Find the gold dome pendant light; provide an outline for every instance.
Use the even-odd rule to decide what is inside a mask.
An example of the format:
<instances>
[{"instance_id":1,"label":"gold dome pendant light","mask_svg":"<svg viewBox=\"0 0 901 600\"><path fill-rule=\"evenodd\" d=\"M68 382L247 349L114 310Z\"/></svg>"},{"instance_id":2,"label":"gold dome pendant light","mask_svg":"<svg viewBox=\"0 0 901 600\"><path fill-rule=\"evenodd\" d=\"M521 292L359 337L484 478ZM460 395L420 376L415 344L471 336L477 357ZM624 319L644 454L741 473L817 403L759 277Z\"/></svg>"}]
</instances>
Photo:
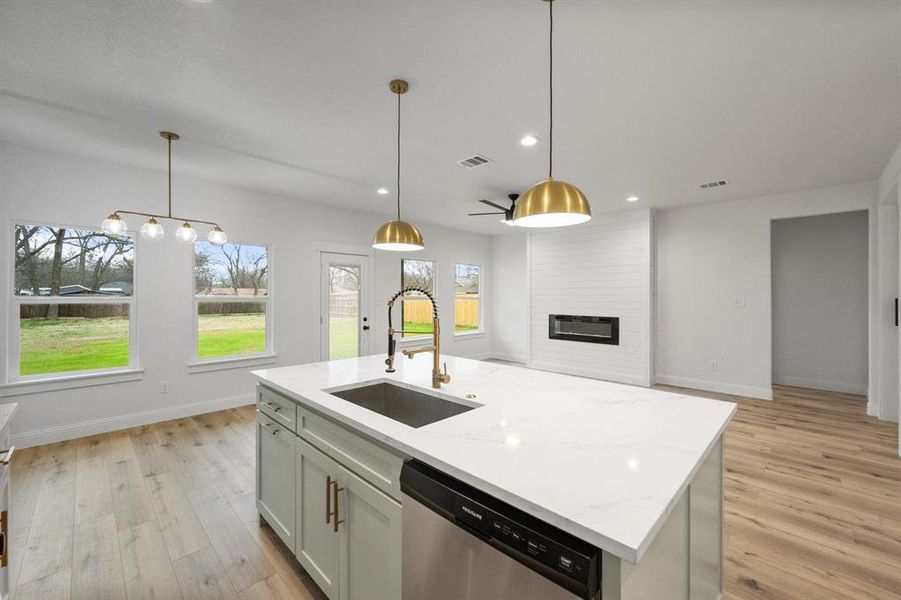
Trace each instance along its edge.
<instances>
[{"instance_id":1,"label":"gold dome pendant light","mask_svg":"<svg viewBox=\"0 0 901 600\"><path fill-rule=\"evenodd\" d=\"M397 179L396 183L397 205L397 219L386 223L379 228L374 237L372 247L379 250L398 251L416 251L424 248L422 235L414 225L401 219L400 195L401 191L401 148L400 125L400 97L408 91L409 86L406 81L397 79L390 82L389 87L390 91L397 95Z\"/></svg>"},{"instance_id":2,"label":"gold dome pendant light","mask_svg":"<svg viewBox=\"0 0 901 600\"><path fill-rule=\"evenodd\" d=\"M553 5L553 0L543 0L549 4L549 161L548 178L528 189L519 200L514 212L514 225L532 228L541 228L567 226L582 223L591 219L590 206L584 194L575 186L567 182L553 179Z\"/></svg>"}]
</instances>

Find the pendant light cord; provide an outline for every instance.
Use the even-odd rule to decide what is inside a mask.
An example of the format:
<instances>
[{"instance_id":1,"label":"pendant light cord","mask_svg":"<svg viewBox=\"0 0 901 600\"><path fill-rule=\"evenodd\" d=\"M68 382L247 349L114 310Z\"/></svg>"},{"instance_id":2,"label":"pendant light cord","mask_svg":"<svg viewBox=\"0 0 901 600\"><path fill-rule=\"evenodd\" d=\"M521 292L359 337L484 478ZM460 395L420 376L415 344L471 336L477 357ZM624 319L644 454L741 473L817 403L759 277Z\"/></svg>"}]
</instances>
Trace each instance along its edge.
<instances>
[{"instance_id":1,"label":"pendant light cord","mask_svg":"<svg viewBox=\"0 0 901 600\"><path fill-rule=\"evenodd\" d=\"M553 163L553 128L554 122L553 99L553 4L553 0L548 1L549 7L549 155L548 180L552 179Z\"/></svg>"},{"instance_id":2,"label":"pendant light cord","mask_svg":"<svg viewBox=\"0 0 901 600\"><path fill-rule=\"evenodd\" d=\"M168 216L171 220L172 216L172 167L171 165L172 161L172 153L171 149L172 145L172 140L170 136L167 141L168 141Z\"/></svg>"},{"instance_id":3,"label":"pendant light cord","mask_svg":"<svg viewBox=\"0 0 901 600\"><path fill-rule=\"evenodd\" d=\"M400 206L401 198L401 190L400 186L401 172L401 94L397 92L397 179L396 183L397 189L397 220L401 221L401 210Z\"/></svg>"}]
</instances>

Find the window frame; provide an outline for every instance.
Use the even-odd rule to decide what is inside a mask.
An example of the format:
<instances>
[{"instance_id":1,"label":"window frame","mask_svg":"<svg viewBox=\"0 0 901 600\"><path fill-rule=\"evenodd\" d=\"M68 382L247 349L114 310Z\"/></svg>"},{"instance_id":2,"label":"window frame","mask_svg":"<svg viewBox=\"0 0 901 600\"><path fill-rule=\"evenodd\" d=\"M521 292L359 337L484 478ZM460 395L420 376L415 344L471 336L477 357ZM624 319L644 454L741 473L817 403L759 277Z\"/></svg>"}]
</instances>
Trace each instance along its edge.
<instances>
[{"instance_id":1,"label":"window frame","mask_svg":"<svg viewBox=\"0 0 901 600\"><path fill-rule=\"evenodd\" d=\"M432 287L431 294L437 304L438 300L438 291L439 279L438 275L439 267L437 259L414 256L405 256L400 258L400 287L402 290L406 286L404 282L404 261L411 261L428 262L432 264ZM415 343L430 339L434 334L430 333L411 336L399 335L398 344ZM402 295L400 298L401 302L400 311L400 329L403 330L403 303L406 296Z\"/></svg>"},{"instance_id":2,"label":"window frame","mask_svg":"<svg viewBox=\"0 0 901 600\"><path fill-rule=\"evenodd\" d=\"M16 227L22 226L75 229L85 231L97 232L97 227L13 219L9 221L6 253L10 253L7 263L9 308L7 316L7 358L5 368L4 386L15 386L31 384L50 384L53 389L62 389L70 387L67 383L107 376L130 381L134 378L120 378L124 375L141 373L137 314L138 308L139 237L137 231L129 230L125 233L133 239L133 261L132 294L128 296L101 296L79 297L53 296L27 296L15 294L15 251L14 244ZM20 321L20 307L25 304L125 304L129 305L128 366L66 371L28 375L21 375L20 338L21 334ZM62 384L58 388L51 384Z\"/></svg>"},{"instance_id":3,"label":"window frame","mask_svg":"<svg viewBox=\"0 0 901 600\"><path fill-rule=\"evenodd\" d=\"M190 272L192 296L192 347L190 360L188 365L191 373L208 371L241 366L248 364L263 364L274 362L276 357L274 340L273 315L273 245L268 243L249 242L242 240L228 240L226 244L253 246L265 248L267 257L267 292L265 296L204 296L196 294L196 282L194 270L194 259L196 251L196 243L204 240L197 240L191 247L191 267ZM214 302L257 302L264 305L265 323L264 327L265 345L263 352L201 358L198 353L199 329L199 304Z\"/></svg>"},{"instance_id":4,"label":"window frame","mask_svg":"<svg viewBox=\"0 0 901 600\"><path fill-rule=\"evenodd\" d=\"M478 306L478 327L474 330L462 332L457 332L456 327L456 312L454 304L454 315L453 330L455 338L479 337L485 335L485 297L483 292L484 286L484 269L482 263L472 262L463 262L455 261L454 266L454 292L456 292L456 270L458 265L463 265L478 268L479 277ZM456 302L456 293L454 293L454 303Z\"/></svg>"}]
</instances>

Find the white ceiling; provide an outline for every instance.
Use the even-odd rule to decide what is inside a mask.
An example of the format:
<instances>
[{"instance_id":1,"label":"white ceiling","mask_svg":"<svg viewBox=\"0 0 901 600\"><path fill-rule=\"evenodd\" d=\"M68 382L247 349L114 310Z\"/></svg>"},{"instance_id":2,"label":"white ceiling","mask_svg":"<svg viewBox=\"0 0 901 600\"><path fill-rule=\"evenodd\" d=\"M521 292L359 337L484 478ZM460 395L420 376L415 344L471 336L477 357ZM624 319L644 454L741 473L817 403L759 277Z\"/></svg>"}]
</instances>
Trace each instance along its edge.
<instances>
[{"instance_id":1,"label":"white ceiling","mask_svg":"<svg viewBox=\"0 0 901 600\"><path fill-rule=\"evenodd\" d=\"M184 136L176 147L175 171L216 181L391 215L394 197L374 194L379 185L394 190L394 98L387 89L388 79L404 75L412 85L404 101L404 212L411 220L435 222L486 233L502 233L506 228L492 218L467 218L481 197L498 199L544 178L546 171L547 5L539 0L392 2L193 1L5 0L0 5L0 126L5 140L103 158L151 169L164 170L164 145L155 132L169 128ZM797 190L877 178L901 135L901 1L596 1L556 2L556 176L579 185L597 212L625 208L625 197L635 193L643 206L669 207ZM476 152L494 159L493 164L470 171L455 162ZM699 183L721 178L732 182L724 190L700 191ZM537 133L543 141L529 150L517 142L525 132Z\"/></svg>"}]
</instances>

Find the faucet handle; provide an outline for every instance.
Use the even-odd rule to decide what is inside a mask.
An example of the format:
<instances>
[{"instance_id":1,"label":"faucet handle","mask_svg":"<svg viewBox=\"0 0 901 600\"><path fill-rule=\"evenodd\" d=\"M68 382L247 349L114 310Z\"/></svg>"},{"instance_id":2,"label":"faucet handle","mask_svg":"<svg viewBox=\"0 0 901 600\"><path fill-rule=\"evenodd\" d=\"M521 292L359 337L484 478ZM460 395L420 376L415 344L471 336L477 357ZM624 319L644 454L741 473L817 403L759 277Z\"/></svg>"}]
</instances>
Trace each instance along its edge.
<instances>
[{"instance_id":1,"label":"faucet handle","mask_svg":"<svg viewBox=\"0 0 901 600\"><path fill-rule=\"evenodd\" d=\"M445 361L443 364L443 369L444 375L447 375L447 366Z\"/></svg>"}]
</instances>

